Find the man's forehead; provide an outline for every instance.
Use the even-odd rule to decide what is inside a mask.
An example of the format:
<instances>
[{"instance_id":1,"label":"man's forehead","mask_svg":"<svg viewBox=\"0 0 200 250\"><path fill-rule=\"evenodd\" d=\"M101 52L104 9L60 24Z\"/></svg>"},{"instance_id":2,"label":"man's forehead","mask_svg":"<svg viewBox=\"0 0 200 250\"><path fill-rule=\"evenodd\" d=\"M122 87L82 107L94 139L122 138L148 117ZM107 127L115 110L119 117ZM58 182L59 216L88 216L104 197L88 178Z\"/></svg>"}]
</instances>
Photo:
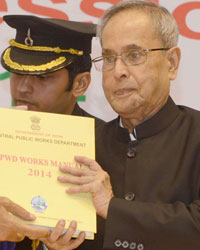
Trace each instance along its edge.
<instances>
[{"instance_id":1,"label":"man's forehead","mask_svg":"<svg viewBox=\"0 0 200 250\"><path fill-rule=\"evenodd\" d=\"M102 42L103 43L113 39L113 37L118 38L118 41L114 41L116 42L120 41L123 39L127 39L130 37L135 38L139 37L144 38L142 37L150 36L154 33L153 28L153 23L150 18L146 15L144 17L143 13L138 15L136 15L132 12L128 15L124 12L117 14L110 19L108 21L103 29L101 38Z\"/></svg>"},{"instance_id":2,"label":"man's forehead","mask_svg":"<svg viewBox=\"0 0 200 250\"><path fill-rule=\"evenodd\" d=\"M127 20L131 20L133 22L131 23L136 23L138 25L142 24L144 22L150 24L152 20L152 18L151 14L147 12L142 10L132 9L126 9L119 12L118 12L111 17L110 18L107 22L105 26L105 27L109 24L111 23L115 25L116 20L117 20L124 25L128 24L127 23Z\"/></svg>"}]
</instances>

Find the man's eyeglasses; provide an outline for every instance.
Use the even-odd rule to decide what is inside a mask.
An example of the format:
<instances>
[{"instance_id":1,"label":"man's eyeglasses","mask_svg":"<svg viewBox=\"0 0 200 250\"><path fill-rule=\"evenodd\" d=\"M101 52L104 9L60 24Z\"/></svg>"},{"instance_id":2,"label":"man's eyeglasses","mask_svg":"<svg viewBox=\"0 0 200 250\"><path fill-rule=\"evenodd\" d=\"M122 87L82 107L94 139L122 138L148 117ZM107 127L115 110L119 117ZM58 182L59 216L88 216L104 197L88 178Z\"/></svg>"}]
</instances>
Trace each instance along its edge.
<instances>
[{"instance_id":1,"label":"man's eyeglasses","mask_svg":"<svg viewBox=\"0 0 200 250\"><path fill-rule=\"evenodd\" d=\"M105 55L98 57L95 58L91 61L94 63L96 70L101 71L105 71L112 70L115 66L116 61L118 57L120 57L125 65L130 66L138 65L143 63L146 61L147 57L147 53L152 51L165 50L169 50L169 48L157 48L153 49L140 49L142 50L134 49L130 50L126 52L123 52L119 55Z\"/></svg>"}]
</instances>

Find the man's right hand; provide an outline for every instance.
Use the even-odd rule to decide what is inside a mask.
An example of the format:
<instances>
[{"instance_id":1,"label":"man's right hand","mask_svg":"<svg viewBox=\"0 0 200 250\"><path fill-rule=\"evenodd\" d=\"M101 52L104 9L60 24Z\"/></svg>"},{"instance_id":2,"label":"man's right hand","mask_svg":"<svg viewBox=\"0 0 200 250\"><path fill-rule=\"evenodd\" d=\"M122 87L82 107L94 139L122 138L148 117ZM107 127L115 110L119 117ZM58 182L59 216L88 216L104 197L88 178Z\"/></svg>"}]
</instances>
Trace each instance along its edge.
<instances>
[{"instance_id":1,"label":"man's right hand","mask_svg":"<svg viewBox=\"0 0 200 250\"><path fill-rule=\"evenodd\" d=\"M23 240L25 236L29 237L31 239L45 238L46 237L50 234L50 230L49 229L28 225L17 219L16 217L26 221L33 221L35 220L35 216L31 214L20 206L13 202L9 199L5 197L0 197L0 241L14 241L18 242Z\"/></svg>"}]
</instances>

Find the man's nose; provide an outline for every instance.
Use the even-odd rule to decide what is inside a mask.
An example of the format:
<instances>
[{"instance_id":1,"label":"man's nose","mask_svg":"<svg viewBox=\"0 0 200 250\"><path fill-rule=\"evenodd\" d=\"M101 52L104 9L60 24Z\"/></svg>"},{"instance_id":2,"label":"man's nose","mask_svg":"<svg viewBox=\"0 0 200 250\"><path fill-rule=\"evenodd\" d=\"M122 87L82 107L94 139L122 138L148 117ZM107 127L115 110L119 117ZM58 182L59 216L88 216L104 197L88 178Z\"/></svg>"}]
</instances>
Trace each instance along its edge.
<instances>
[{"instance_id":1,"label":"man's nose","mask_svg":"<svg viewBox=\"0 0 200 250\"><path fill-rule=\"evenodd\" d=\"M24 75L19 81L17 87L18 91L22 92L26 92L31 93L33 90L34 82L35 80L34 76L28 75Z\"/></svg>"},{"instance_id":2,"label":"man's nose","mask_svg":"<svg viewBox=\"0 0 200 250\"><path fill-rule=\"evenodd\" d=\"M130 75L128 66L124 63L123 58L121 56L117 56L114 67L114 76L119 79L123 78L127 77L126 78L130 76L128 75Z\"/></svg>"}]
</instances>

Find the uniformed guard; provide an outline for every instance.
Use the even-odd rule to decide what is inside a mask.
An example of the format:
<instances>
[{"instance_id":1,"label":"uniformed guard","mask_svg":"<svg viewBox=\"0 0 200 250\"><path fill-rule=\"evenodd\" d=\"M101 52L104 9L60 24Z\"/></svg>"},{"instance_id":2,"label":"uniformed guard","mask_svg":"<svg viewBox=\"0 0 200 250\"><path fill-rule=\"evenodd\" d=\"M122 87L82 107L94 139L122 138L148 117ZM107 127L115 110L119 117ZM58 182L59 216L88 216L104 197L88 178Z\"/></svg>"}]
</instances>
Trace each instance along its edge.
<instances>
[{"instance_id":1,"label":"uniformed guard","mask_svg":"<svg viewBox=\"0 0 200 250\"><path fill-rule=\"evenodd\" d=\"M91 51L92 39L95 35L96 31L96 24L48 18L41 18L36 16L24 15L7 15L2 18L8 25L16 30L16 34L15 38L9 41L9 47L5 49L1 56L1 63L3 67L11 73L10 86L11 84L11 93L14 105L26 105L29 110L65 114L69 114L81 116L94 117L96 127L102 124L103 121L89 114L78 106L76 99L84 94L90 83L90 79L91 59L90 55ZM31 242L27 237L25 240L16 244L11 242L1 242L0 249L6 250L31 249ZM39 241L32 241L32 249L36 249L39 244L39 249L43 248Z\"/></svg>"}]
</instances>

